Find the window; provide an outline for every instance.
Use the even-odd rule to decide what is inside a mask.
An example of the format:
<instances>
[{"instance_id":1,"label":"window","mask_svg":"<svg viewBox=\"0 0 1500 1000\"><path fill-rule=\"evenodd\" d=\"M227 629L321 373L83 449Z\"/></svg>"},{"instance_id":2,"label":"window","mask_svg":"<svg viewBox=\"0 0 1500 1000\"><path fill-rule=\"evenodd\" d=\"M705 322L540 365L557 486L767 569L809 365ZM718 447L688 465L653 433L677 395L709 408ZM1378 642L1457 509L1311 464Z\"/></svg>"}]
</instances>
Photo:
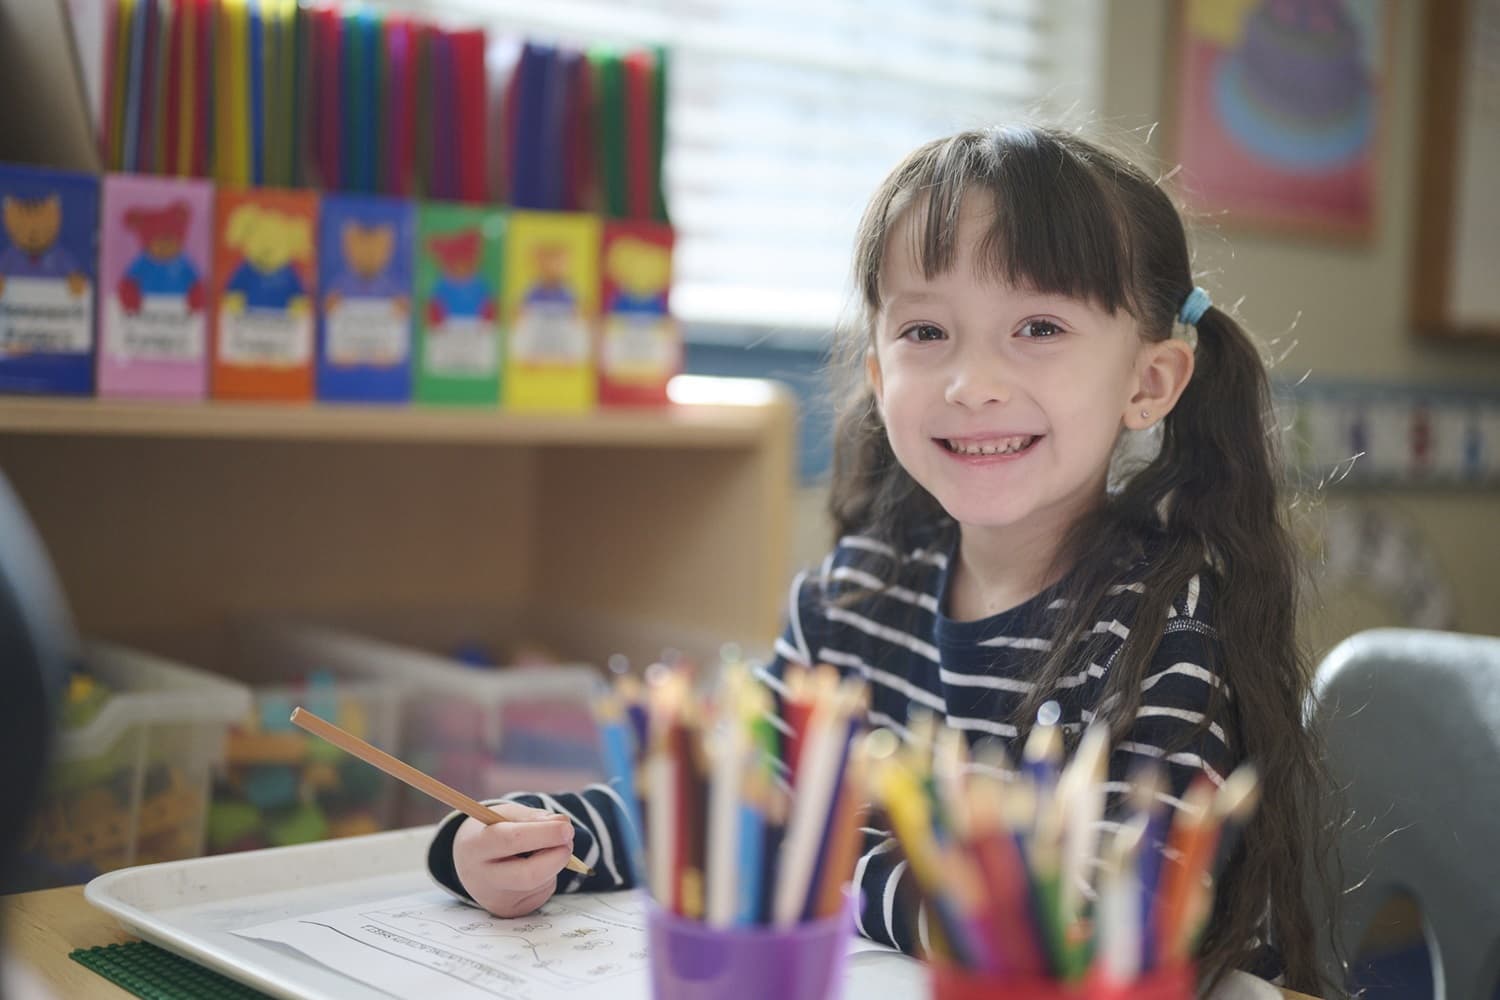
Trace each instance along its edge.
<instances>
[{"instance_id":1,"label":"window","mask_svg":"<svg viewBox=\"0 0 1500 1000\"><path fill-rule=\"evenodd\" d=\"M846 306L853 233L863 204L890 167L920 142L965 127L1024 117L1059 119L1076 107L1086 113L1098 104L1094 90L1099 48L1096 0L551 0L396 0L391 6L476 21L495 28L579 43L666 44L671 51L668 109L667 198L678 238L672 306L694 339L739 339L782 330L803 337L825 334Z\"/></svg>"}]
</instances>

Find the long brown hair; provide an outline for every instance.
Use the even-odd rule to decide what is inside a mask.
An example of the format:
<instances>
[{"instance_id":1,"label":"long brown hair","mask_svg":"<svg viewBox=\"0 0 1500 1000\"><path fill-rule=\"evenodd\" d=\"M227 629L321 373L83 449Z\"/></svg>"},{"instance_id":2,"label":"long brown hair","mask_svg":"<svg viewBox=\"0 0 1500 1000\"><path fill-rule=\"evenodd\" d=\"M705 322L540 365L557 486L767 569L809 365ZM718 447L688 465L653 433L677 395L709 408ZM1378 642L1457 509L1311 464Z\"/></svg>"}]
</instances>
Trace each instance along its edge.
<instances>
[{"instance_id":1,"label":"long brown hair","mask_svg":"<svg viewBox=\"0 0 1500 1000\"><path fill-rule=\"evenodd\" d=\"M1319 976L1313 925L1304 894L1322 863L1307 839L1328 829L1304 815L1325 784L1317 736L1302 725L1311 672L1296 635L1299 571L1272 424L1266 365L1251 340L1228 314L1211 306L1196 323L1196 369L1178 403L1161 424L1159 452L1070 530L1057 557L1070 598L1051 647L1036 667L1033 690L1011 720L1024 735L1039 705L1094 647L1091 627L1109 586L1150 547L1139 614L1107 677L1101 712L1117 737L1134 721L1142 682L1166 623L1170 602L1196 573L1211 572L1216 588L1216 622L1223 662L1211 664L1232 692L1232 706L1220 696L1204 716L1231 717L1237 744L1262 774L1262 803L1219 884L1216 912L1200 948L1200 969L1207 982L1247 962L1269 904L1270 933L1286 964L1288 986L1337 990ZM1137 320L1142 338L1155 342L1171 336L1179 307L1194 286L1186 235L1176 206L1151 177L1124 158L1070 134L1032 126L966 131L919 147L894 170L872 198L858 231L854 267L862 322L846 331L837 360L848 385L838 416L830 508L838 532L874 535L900 555L931 534L958 530L935 500L905 472L892 453L863 365L881 300L880 269L889 240L908 237L928 278L953 267L960 206L967 192L992 195L996 211L979 247L985 266L1008 283L1090 301L1113 315L1122 309Z\"/></svg>"}]
</instances>

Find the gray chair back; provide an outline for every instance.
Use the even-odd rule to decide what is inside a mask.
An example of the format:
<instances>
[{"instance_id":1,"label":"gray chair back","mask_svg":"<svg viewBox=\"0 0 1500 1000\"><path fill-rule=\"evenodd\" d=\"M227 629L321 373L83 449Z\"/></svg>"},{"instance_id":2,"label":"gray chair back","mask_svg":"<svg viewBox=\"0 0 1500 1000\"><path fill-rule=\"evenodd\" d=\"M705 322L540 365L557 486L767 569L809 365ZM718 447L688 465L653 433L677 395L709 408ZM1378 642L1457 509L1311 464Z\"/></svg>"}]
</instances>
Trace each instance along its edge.
<instances>
[{"instance_id":1,"label":"gray chair back","mask_svg":"<svg viewBox=\"0 0 1500 1000\"><path fill-rule=\"evenodd\" d=\"M1360 633L1339 644L1319 666L1314 683L1313 724L1320 728L1330 756L1330 769L1348 811L1338 837L1345 890L1336 932L1349 958L1382 904L1396 892L1409 892L1420 904L1433 957L1433 979L1438 1000L1490 1000L1500 970L1500 638L1406 629L1380 629Z\"/></svg>"}]
</instances>

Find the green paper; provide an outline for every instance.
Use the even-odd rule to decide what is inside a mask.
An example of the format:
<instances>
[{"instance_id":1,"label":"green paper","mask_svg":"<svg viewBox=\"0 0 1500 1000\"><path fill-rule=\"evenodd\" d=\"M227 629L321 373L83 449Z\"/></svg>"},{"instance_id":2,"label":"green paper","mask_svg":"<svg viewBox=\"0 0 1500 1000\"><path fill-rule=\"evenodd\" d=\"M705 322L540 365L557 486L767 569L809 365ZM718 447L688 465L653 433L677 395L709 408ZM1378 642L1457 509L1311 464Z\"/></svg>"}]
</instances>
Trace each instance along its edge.
<instances>
[{"instance_id":1,"label":"green paper","mask_svg":"<svg viewBox=\"0 0 1500 1000\"><path fill-rule=\"evenodd\" d=\"M594 75L598 136L597 156L603 188L604 214L610 218L623 218L627 215L625 115L623 64L618 54L602 50L592 50L588 56Z\"/></svg>"},{"instance_id":2,"label":"green paper","mask_svg":"<svg viewBox=\"0 0 1500 1000\"><path fill-rule=\"evenodd\" d=\"M655 145L653 165L654 177L655 219L666 224L670 222L665 199L663 167L665 150L666 110L668 79L668 51L663 45L655 48Z\"/></svg>"}]
</instances>

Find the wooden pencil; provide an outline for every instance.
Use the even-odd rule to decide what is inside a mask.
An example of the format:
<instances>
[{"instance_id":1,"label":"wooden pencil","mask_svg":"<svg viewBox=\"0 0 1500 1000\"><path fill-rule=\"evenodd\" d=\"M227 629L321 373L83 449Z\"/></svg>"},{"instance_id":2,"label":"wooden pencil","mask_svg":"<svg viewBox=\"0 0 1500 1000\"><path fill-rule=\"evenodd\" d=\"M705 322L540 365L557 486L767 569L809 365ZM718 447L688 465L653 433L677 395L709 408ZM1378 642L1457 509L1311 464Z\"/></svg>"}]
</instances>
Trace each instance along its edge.
<instances>
[{"instance_id":1,"label":"wooden pencil","mask_svg":"<svg viewBox=\"0 0 1500 1000\"><path fill-rule=\"evenodd\" d=\"M292 713L290 721L295 725L327 741L418 790L488 825L512 821L479 802L299 706ZM593 871L576 857L569 856L566 869L587 876Z\"/></svg>"}]
</instances>

